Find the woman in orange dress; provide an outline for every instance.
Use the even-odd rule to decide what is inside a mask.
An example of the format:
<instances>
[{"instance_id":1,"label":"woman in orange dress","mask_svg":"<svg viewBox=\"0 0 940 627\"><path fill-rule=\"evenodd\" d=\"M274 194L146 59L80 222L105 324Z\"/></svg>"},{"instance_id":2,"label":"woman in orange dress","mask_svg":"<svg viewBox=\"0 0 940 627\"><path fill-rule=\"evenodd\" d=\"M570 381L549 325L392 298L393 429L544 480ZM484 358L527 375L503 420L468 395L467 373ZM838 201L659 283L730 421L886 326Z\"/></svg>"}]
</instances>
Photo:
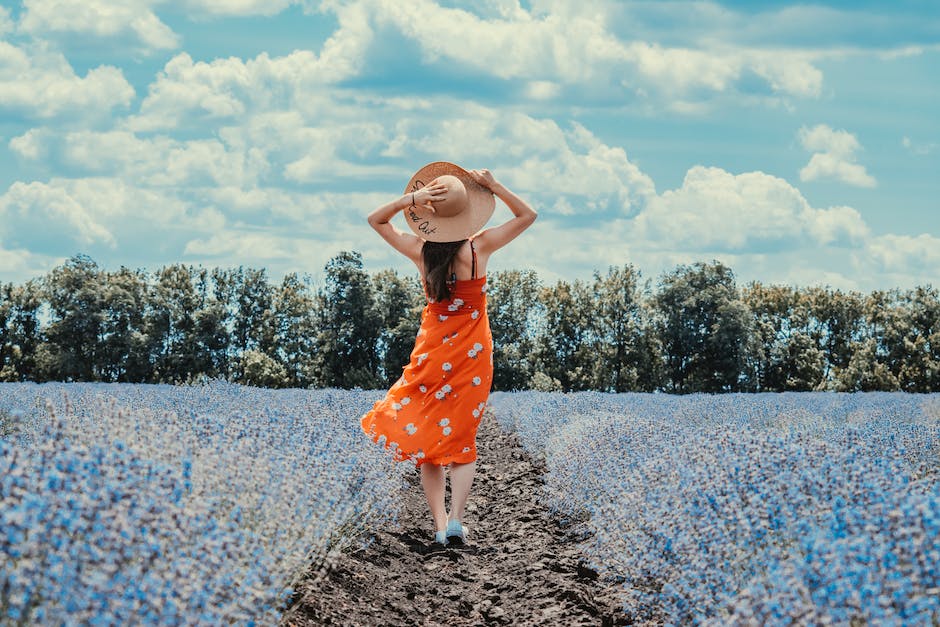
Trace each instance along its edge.
<instances>
[{"instance_id":1,"label":"woman in orange dress","mask_svg":"<svg viewBox=\"0 0 940 627\"><path fill-rule=\"evenodd\" d=\"M391 246L416 263L428 302L423 311L414 349L400 378L361 420L362 430L377 443L391 450L398 461L412 460L421 471L421 480L436 529L434 541L442 545L464 543L468 529L462 521L475 470L477 429L486 406L492 382L493 347L486 307L486 268L491 255L521 234L537 218L535 210L497 181L487 169L467 171L449 162L434 162L422 168L411 179L404 195L374 210L368 217L369 223ZM505 203L515 216L497 227L481 230L495 210L495 195ZM451 506L449 514L445 509L445 467L451 470ZM398 229L389 222L401 210L413 234Z\"/></svg>"}]
</instances>

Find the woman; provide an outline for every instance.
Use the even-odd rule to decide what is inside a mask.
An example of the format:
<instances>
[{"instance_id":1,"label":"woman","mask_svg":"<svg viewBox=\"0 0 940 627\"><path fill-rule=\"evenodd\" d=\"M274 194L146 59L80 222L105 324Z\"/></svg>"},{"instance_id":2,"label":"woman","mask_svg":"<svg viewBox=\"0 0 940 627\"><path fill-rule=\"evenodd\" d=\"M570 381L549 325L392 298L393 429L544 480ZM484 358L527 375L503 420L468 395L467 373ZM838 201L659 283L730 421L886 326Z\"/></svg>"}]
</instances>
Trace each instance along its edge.
<instances>
[{"instance_id":1,"label":"woman","mask_svg":"<svg viewBox=\"0 0 940 627\"><path fill-rule=\"evenodd\" d=\"M536 211L496 180L487 169L467 171L451 163L435 162L416 172L402 196L374 210L368 217L369 224L395 249L413 261L418 268L428 302L423 311L415 347L401 377L361 420L362 429L376 442L392 450L397 461L412 459L421 472L421 480L436 529L434 541L442 545L465 543L467 528L461 523L475 471L476 450L475 435L489 395L493 373L492 342L486 308L486 269L491 255L522 233L536 219ZM499 197L516 216L500 226L480 231L495 211L494 195ZM413 234L396 229L389 221L402 210ZM451 470L451 506L449 514L445 511L445 467Z\"/></svg>"}]
</instances>

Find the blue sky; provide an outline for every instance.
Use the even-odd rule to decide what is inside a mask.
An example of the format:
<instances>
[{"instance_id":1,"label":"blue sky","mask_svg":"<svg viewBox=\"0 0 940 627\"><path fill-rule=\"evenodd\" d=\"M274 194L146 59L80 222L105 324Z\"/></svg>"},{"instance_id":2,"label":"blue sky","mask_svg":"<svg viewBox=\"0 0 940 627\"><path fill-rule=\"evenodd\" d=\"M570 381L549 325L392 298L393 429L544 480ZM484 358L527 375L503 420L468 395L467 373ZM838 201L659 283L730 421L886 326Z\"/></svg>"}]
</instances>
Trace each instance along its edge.
<instances>
[{"instance_id":1,"label":"blue sky","mask_svg":"<svg viewBox=\"0 0 940 627\"><path fill-rule=\"evenodd\" d=\"M750 280L864 290L940 283L940 74L940 10L936 2L682 2L546 1L240 0L28 0L0 5L0 282L37 277L75 253L88 253L103 266L155 268L168 263L267 267L275 279L290 271L319 276L326 261L342 250L359 250L369 270L391 267L413 275L414 269L366 226L365 215L395 196L418 167L432 160L450 160L470 168L487 167L541 213L531 230L491 260L491 269L532 268L545 280L589 278L594 270L632 262L652 281L681 263L718 259L732 266L741 284ZM491 225L511 216L500 204Z\"/></svg>"}]
</instances>

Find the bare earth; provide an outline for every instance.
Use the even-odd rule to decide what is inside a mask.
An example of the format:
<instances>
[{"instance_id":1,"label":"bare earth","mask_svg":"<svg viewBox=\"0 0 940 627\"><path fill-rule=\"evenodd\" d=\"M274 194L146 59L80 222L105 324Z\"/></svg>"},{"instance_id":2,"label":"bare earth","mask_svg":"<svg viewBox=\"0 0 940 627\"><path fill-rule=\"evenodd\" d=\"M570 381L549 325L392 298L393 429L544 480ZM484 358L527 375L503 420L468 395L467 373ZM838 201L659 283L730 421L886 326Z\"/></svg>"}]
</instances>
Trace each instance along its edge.
<instances>
[{"instance_id":1,"label":"bare earth","mask_svg":"<svg viewBox=\"0 0 940 627\"><path fill-rule=\"evenodd\" d=\"M406 497L399 528L376 533L368 548L347 551L319 581L307 580L300 587L280 624L287 626L352 625L358 626L579 625L628 625L615 597L616 582L603 582L583 560L576 541L538 501L544 467L524 452L514 434L504 431L489 412L479 426L477 470L464 521L468 529L468 544L461 548L432 548L433 525L417 472L413 476L413 488Z\"/></svg>"}]
</instances>

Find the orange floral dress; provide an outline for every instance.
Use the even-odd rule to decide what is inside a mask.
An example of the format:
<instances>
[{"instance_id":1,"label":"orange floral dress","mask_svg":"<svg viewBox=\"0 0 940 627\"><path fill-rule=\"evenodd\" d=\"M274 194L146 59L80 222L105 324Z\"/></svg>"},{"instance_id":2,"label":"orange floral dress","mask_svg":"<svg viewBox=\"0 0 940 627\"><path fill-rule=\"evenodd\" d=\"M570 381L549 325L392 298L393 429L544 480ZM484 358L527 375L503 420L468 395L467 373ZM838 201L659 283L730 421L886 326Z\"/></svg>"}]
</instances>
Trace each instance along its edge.
<instances>
[{"instance_id":1,"label":"orange floral dress","mask_svg":"<svg viewBox=\"0 0 940 627\"><path fill-rule=\"evenodd\" d=\"M451 299L438 302L429 301L423 310L414 348L401 376L388 391L360 420L363 431L375 442L392 451L396 461L413 460L417 468L426 463L441 465L473 462L476 458L476 432L488 400L493 376L493 344L486 307L486 276L450 282Z\"/></svg>"}]
</instances>

